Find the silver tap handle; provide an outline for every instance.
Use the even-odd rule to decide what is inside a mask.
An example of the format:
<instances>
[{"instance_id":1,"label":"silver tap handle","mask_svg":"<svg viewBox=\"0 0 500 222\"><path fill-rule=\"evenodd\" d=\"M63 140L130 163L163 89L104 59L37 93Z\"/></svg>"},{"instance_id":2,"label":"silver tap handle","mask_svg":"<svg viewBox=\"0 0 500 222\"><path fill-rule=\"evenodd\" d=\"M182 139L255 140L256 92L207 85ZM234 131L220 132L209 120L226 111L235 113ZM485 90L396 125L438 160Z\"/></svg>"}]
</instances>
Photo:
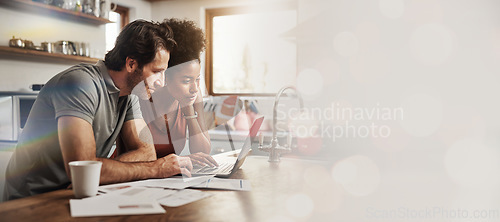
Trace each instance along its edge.
<instances>
[{"instance_id":1,"label":"silver tap handle","mask_svg":"<svg viewBox=\"0 0 500 222\"><path fill-rule=\"evenodd\" d=\"M271 146L267 146L259 145L258 149L265 152L270 152L271 148L272 150Z\"/></svg>"},{"instance_id":2,"label":"silver tap handle","mask_svg":"<svg viewBox=\"0 0 500 222\"><path fill-rule=\"evenodd\" d=\"M262 133L261 131L259 134L259 146L263 146L264 138L263 134Z\"/></svg>"}]
</instances>

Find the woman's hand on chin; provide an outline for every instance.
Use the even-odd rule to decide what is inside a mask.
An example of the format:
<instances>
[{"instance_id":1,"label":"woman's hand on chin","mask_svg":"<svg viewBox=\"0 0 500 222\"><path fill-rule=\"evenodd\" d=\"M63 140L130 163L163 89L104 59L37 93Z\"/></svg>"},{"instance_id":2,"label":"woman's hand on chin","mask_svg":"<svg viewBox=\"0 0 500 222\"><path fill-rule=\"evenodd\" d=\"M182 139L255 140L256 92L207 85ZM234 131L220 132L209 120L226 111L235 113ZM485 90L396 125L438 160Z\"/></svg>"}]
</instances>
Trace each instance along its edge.
<instances>
[{"instance_id":1,"label":"woman's hand on chin","mask_svg":"<svg viewBox=\"0 0 500 222\"><path fill-rule=\"evenodd\" d=\"M192 97L186 97L179 99L178 100L180 104L181 107L185 107L192 106L195 102L196 101L198 96L196 94Z\"/></svg>"}]
</instances>

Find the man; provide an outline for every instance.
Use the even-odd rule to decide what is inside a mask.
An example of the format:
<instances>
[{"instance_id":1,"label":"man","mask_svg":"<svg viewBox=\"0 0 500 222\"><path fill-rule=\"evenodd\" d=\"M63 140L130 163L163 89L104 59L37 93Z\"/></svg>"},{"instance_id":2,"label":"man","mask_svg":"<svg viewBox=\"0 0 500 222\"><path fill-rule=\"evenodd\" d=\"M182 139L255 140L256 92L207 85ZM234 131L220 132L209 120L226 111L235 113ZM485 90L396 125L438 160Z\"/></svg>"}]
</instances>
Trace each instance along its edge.
<instances>
[{"instance_id":1,"label":"man","mask_svg":"<svg viewBox=\"0 0 500 222\"><path fill-rule=\"evenodd\" d=\"M103 162L100 183L104 184L151 178L162 178L181 173L190 176L191 162L188 157L179 157L174 154L157 159L151 135L141 115L137 97L130 94L135 85L140 82L155 76L160 80L168 65L169 55L175 45L170 29L157 23L138 20L127 25L118 36L114 48L106 54L104 61L99 61L96 65L84 64L76 65L58 74L48 81L38 95L16 149L7 167L4 197L10 200L65 188L71 184L68 162L79 160L97 160ZM126 152L114 159L105 158L112 152L112 144L117 140ZM154 80L148 84L153 90L156 84Z\"/></svg>"}]
</instances>

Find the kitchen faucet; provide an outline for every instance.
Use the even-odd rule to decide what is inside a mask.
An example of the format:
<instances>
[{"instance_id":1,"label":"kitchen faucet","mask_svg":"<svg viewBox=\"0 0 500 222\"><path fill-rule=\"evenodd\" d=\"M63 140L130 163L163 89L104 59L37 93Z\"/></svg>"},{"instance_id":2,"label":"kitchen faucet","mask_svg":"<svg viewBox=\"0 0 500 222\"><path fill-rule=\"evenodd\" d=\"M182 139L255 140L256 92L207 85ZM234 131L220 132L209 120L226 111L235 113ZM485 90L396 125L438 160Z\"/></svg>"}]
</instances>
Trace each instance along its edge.
<instances>
[{"instance_id":1,"label":"kitchen faucet","mask_svg":"<svg viewBox=\"0 0 500 222\"><path fill-rule=\"evenodd\" d=\"M282 146L278 143L277 134L277 112L278 104L282 94L289 89L295 91L297 97L299 101L300 109L302 111L304 107L302 98L294 86L287 86L280 89L276 95L274 104L273 109L273 132L271 141L271 145L263 146L263 136L261 133L259 136L259 150L271 153L269 155L269 162L280 162L280 153L287 153L291 152L291 144L292 142L290 132L289 132L287 141L287 145Z\"/></svg>"}]
</instances>

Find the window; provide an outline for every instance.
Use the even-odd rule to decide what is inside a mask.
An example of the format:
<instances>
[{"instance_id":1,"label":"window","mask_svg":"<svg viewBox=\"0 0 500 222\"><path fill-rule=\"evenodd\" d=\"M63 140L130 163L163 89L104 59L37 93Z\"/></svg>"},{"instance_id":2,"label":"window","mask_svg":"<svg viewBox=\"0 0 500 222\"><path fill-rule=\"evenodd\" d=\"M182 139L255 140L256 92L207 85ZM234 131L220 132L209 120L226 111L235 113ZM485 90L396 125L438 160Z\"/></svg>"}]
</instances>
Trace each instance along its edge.
<instances>
[{"instance_id":1,"label":"window","mask_svg":"<svg viewBox=\"0 0 500 222\"><path fill-rule=\"evenodd\" d=\"M206 55L206 81L207 89L210 95L225 95L229 94L252 95L268 95L277 93L280 88L286 85L295 85L296 69L296 45L293 39L287 38L286 33L297 26L297 16L296 7L289 5L280 5L275 7L257 8L248 8L242 7L206 9L206 31L208 43Z\"/></svg>"},{"instance_id":2,"label":"window","mask_svg":"<svg viewBox=\"0 0 500 222\"><path fill-rule=\"evenodd\" d=\"M109 16L109 20L113 22L114 23L108 23L105 28L106 30L106 52L112 49L113 48L117 37L122 28L129 23L129 8L118 5L117 5L115 11L110 11Z\"/></svg>"}]
</instances>

